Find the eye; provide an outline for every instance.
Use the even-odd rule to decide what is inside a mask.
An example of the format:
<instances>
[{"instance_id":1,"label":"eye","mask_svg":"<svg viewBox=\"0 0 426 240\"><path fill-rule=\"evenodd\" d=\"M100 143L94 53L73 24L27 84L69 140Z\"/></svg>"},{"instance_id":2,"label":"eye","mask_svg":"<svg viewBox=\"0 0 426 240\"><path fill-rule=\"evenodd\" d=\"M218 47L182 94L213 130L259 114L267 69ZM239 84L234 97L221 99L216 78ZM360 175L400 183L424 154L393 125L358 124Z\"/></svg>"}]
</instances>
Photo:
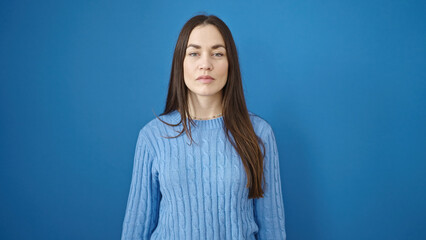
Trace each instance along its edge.
<instances>
[{"instance_id":1,"label":"eye","mask_svg":"<svg viewBox=\"0 0 426 240\"><path fill-rule=\"evenodd\" d=\"M222 53L215 53L214 55L218 57L221 57L225 55Z\"/></svg>"},{"instance_id":2,"label":"eye","mask_svg":"<svg viewBox=\"0 0 426 240\"><path fill-rule=\"evenodd\" d=\"M194 52L187 54L190 56L197 56L194 54L198 54Z\"/></svg>"}]
</instances>

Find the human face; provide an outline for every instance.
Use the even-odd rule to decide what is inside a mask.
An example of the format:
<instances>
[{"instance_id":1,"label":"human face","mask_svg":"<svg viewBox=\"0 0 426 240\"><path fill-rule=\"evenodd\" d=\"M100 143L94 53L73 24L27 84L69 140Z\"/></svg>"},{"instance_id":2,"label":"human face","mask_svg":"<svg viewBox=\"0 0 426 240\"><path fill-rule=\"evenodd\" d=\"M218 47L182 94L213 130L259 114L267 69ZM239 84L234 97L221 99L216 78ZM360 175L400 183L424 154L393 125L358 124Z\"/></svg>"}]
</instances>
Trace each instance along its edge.
<instances>
[{"instance_id":1,"label":"human face","mask_svg":"<svg viewBox=\"0 0 426 240\"><path fill-rule=\"evenodd\" d=\"M189 94L194 94L198 96L222 96L222 89L227 82L228 72L228 62L226 54L226 50L224 40L220 32L214 25L209 24L207 25L201 25L194 28L190 35L183 64L184 74L184 81L189 90ZM214 80L198 79L201 76L210 76Z\"/></svg>"}]
</instances>

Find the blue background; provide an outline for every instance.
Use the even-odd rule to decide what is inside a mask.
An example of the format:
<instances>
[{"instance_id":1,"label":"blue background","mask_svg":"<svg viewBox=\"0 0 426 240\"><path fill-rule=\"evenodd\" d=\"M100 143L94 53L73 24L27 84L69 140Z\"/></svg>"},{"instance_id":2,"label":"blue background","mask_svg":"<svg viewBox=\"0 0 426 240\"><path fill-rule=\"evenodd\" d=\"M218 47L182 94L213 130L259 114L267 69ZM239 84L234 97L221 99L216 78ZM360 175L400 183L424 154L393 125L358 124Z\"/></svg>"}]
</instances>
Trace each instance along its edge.
<instances>
[{"instance_id":1,"label":"blue background","mask_svg":"<svg viewBox=\"0 0 426 240\"><path fill-rule=\"evenodd\" d=\"M426 1L295 1L161 1L1 1L0 6L0 103L1 109L0 162L0 239L119 239L130 185L134 151L139 129L164 109L173 51L180 29L189 18L203 11L219 16L228 24L234 36L239 52L245 94L249 110L263 117L272 125L278 143L288 239L345 240L358 239L426 239Z\"/></svg>"}]
</instances>

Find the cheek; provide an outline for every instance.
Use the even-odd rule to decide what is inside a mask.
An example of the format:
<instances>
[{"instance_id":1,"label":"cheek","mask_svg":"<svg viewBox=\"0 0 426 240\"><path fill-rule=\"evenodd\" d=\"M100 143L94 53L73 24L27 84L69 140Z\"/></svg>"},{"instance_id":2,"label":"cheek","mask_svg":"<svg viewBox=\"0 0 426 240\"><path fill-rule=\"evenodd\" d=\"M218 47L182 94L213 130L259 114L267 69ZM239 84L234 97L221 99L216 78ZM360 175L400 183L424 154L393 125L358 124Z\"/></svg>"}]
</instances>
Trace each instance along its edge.
<instances>
[{"instance_id":1,"label":"cheek","mask_svg":"<svg viewBox=\"0 0 426 240\"><path fill-rule=\"evenodd\" d=\"M194 62L192 62L189 60L184 60L183 65L184 72L187 72L189 74L195 70L193 70L194 68Z\"/></svg>"},{"instance_id":2,"label":"cheek","mask_svg":"<svg viewBox=\"0 0 426 240\"><path fill-rule=\"evenodd\" d=\"M228 63L226 62L223 63L217 66L219 71L222 75L227 75L228 71Z\"/></svg>"},{"instance_id":3,"label":"cheek","mask_svg":"<svg viewBox=\"0 0 426 240\"><path fill-rule=\"evenodd\" d=\"M183 62L183 69L186 70L187 68L188 63L187 62L185 59Z\"/></svg>"},{"instance_id":4,"label":"cheek","mask_svg":"<svg viewBox=\"0 0 426 240\"><path fill-rule=\"evenodd\" d=\"M184 61L183 64L183 72L184 76L188 76L190 73L190 67L187 61Z\"/></svg>"}]
</instances>

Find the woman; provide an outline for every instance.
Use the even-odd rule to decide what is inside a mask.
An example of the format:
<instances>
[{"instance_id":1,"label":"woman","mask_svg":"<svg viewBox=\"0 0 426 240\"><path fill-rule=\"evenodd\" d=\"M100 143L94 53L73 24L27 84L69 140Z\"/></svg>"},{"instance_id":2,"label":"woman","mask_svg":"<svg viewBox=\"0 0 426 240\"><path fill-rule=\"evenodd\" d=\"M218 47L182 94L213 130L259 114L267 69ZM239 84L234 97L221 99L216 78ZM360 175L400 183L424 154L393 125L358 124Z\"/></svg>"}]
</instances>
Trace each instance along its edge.
<instances>
[{"instance_id":1,"label":"woman","mask_svg":"<svg viewBox=\"0 0 426 240\"><path fill-rule=\"evenodd\" d=\"M167 100L164 112L149 122L140 130L136 147L132 179L123 226L122 239L234 239L286 239L283 199L282 199L278 152L272 128L265 120L247 110L243 90L236 46L230 31L224 22L215 16L198 15L190 19L181 30L174 53Z\"/></svg>"}]
</instances>

